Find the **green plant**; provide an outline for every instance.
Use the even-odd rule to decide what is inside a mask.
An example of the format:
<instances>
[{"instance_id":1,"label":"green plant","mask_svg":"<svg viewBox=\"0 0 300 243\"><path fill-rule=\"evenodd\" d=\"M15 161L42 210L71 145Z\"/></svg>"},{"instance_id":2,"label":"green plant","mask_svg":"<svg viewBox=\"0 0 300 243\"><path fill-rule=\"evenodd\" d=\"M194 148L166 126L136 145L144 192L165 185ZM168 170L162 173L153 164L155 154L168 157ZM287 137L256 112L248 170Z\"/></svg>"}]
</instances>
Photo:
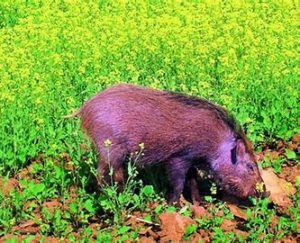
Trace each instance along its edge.
<instances>
[{"instance_id":1,"label":"green plant","mask_svg":"<svg viewBox=\"0 0 300 243\"><path fill-rule=\"evenodd\" d=\"M182 207L179 211L180 214L184 216L188 216L187 217L192 215L191 208L190 210L190 205L185 205L187 206Z\"/></svg>"},{"instance_id":2,"label":"green plant","mask_svg":"<svg viewBox=\"0 0 300 243\"><path fill-rule=\"evenodd\" d=\"M297 233L298 229L297 221L295 221L291 220L291 218L284 216L280 216L276 228L276 234L274 234L276 239L279 240L283 238L286 235L293 233ZM299 211L298 213L294 212L297 214L298 214L298 216L294 215L294 217L298 217L298 221L299 223Z\"/></svg>"},{"instance_id":3,"label":"green plant","mask_svg":"<svg viewBox=\"0 0 300 243\"><path fill-rule=\"evenodd\" d=\"M276 159L272 159L268 156L265 156L264 159L261 164L262 168L272 167L277 174L281 173L282 167L282 165L287 161L284 159L279 157Z\"/></svg>"},{"instance_id":4,"label":"green plant","mask_svg":"<svg viewBox=\"0 0 300 243\"><path fill-rule=\"evenodd\" d=\"M246 225L246 226L250 233L248 237L249 240L256 240L262 237L267 241L269 241L274 237L273 232L269 231L270 227L269 226L273 217L275 213L275 209L269 209L268 206L270 202L269 199L258 199L252 198L251 200L254 206L253 208L247 208L247 215L248 221Z\"/></svg>"},{"instance_id":5,"label":"green plant","mask_svg":"<svg viewBox=\"0 0 300 243\"><path fill-rule=\"evenodd\" d=\"M204 216L200 218L196 219L199 228L211 230L213 233L213 237L212 239L218 242L220 241L223 242L236 238L235 234L229 233L225 233L220 227L225 218L230 220L233 219L233 215L223 202L217 202L214 206L209 208L208 211L210 214L210 216ZM219 216L221 211L223 216Z\"/></svg>"},{"instance_id":6,"label":"green plant","mask_svg":"<svg viewBox=\"0 0 300 243\"><path fill-rule=\"evenodd\" d=\"M287 159L294 160L298 157L297 156L295 152L291 150L287 149L286 148L285 152Z\"/></svg>"},{"instance_id":7,"label":"green plant","mask_svg":"<svg viewBox=\"0 0 300 243\"><path fill-rule=\"evenodd\" d=\"M47 208L43 208L42 211L43 219L43 223L41 223L41 232L44 234L52 234L58 237L62 236L66 236L72 232L68 221L68 217L65 217L65 212L64 212L59 209L55 209L54 212L50 212Z\"/></svg>"},{"instance_id":8,"label":"green plant","mask_svg":"<svg viewBox=\"0 0 300 243\"><path fill-rule=\"evenodd\" d=\"M213 235L213 242L220 242L224 243L229 242L245 242L242 240L238 237L233 232L229 232L225 233L221 228L214 228Z\"/></svg>"},{"instance_id":9,"label":"green plant","mask_svg":"<svg viewBox=\"0 0 300 243\"><path fill-rule=\"evenodd\" d=\"M0 6L1 11L0 20L1 31L0 44L1 85L0 104L1 123L0 128L0 170L2 174L8 172L12 174L41 152L46 155L55 157L69 149L75 153L83 139L81 135L75 132L78 128L78 122L63 121L61 117L76 109L93 94L117 82L118 80L157 88L183 92L208 98L227 107L247 129L249 136L255 141L261 141L266 138L281 137L287 139L299 131L298 114L299 95L297 43L297 24L294 18L298 7L291 1L280 3L272 1L267 3L239 3L235 5L225 2L177 3L173 5L168 2L152 3L146 1L141 4L120 2L106 3L94 1L89 4L82 1L70 1L66 3L39 4L32 2L13 2L1 1ZM111 8L118 12L118 18L111 14ZM88 21L93 16L94 22ZM79 5L83 11L77 10Z\"/></svg>"},{"instance_id":10,"label":"green plant","mask_svg":"<svg viewBox=\"0 0 300 243\"><path fill-rule=\"evenodd\" d=\"M188 225L185 229L184 236L183 235L183 240L184 240L188 241L191 234L192 234L197 231L198 228L197 225L193 224Z\"/></svg>"},{"instance_id":11,"label":"green plant","mask_svg":"<svg viewBox=\"0 0 300 243\"><path fill-rule=\"evenodd\" d=\"M113 239L112 235L108 232L102 232L98 233L96 241L100 243L112 242Z\"/></svg>"}]
</instances>

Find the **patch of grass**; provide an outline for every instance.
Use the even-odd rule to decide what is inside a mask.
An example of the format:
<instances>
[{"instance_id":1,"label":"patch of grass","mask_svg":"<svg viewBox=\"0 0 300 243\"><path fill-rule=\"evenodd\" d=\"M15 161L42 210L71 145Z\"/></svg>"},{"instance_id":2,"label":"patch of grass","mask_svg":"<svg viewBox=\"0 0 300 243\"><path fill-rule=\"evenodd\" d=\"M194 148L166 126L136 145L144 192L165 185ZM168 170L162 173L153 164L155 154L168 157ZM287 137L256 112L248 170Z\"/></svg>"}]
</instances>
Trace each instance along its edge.
<instances>
[{"instance_id":1,"label":"patch of grass","mask_svg":"<svg viewBox=\"0 0 300 243\"><path fill-rule=\"evenodd\" d=\"M268 156L265 156L264 159L261 164L262 168L266 168L271 167L273 168L275 173L279 174L281 172L282 166L286 161L286 160L281 157L275 158L277 159L272 159Z\"/></svg>"},{"instance_id":2,"label":"patch of grass","mask_svg":"<svg viewBox=\"0 0 300 243\"><path fill-rule=\"evenodd\" d=\"M249 208L247 209L247 213L248 221L246 225L250 233L248 237L251 241L252 240L258 239L262 237L269 241L274 237L273 232L269 232L269 226L271 222L272 218L275 214L275 210L269 209L268 206L270 202L268 199L259 200L253 199L252 201L254 205L254 208Z\"/></svg>"},{"instance_id":3,"label":"patch of grass","mask_svg":"<svg viewBox=\"0 0 300 243\"><path fill-rule=\"evenodd\" d=\"M77 122L64 121L62 117L76 109L86 100L94 94L119 81L133 83L157 88L183 92L207 98L227 107L247 129L249 135L253 141L260 141L269 137L279 137L287 139L299 130L299 81L299 56L296 49L298 45L296 16L299 9L292 0L284 3L270 2L266 3L240 2L233 4L221 1L211 2L173 4L169 1L153 3L148 1L140 3L117 1L105 3L94 1L88 3L76 0L66 2L36 3L32 1L2 1L0 8L0 75L1 79L0 108L1 121L0 126L0 168L1 174L8 172L13 173L21 168L39 153L54 157L63 152L75 153L83 139L79 132Z\"/></svg>"}]
</instances>

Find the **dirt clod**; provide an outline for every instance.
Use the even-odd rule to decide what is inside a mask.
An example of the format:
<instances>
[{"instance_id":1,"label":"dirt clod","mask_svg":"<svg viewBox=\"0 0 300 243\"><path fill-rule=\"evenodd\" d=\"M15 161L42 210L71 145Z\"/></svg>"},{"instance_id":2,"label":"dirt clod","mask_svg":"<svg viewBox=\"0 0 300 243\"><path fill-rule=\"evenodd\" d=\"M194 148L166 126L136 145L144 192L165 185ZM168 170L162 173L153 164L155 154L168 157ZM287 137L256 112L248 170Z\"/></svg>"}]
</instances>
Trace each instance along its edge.
<instances>
[{"instance_id":1,"label":"dirt clod","mask_svg":"<svg viewBox=\"0 0 300 243\"><path fill-rule=\"evenodd\" d=\"M152 243L156 241L151 237L141 237L139 240L140 243Z\"/></svg>"},{"instance_id":2,"label":"dirt clod","mask_svg":"<svg viewBox=\"0 0 300 243\"><path fill-rule=\"evenodd\" d=\"M270 193L270 200L275 204L283 208L288 208L292 206L292 200L288 197L296 192L296 191L295 187L290 183L289 183L285 180L281 179L274 173L272 169L268 168L269 169L264 170L263 169L261 174L267 189Z\"/></svg>"},{"instance_id":3,"label":"dirt clod","mask_svg":"<svg viewBox=\"0 0 300 243\"><path fill-rule=\"evenodd\" d=\"M0 178L0 189L3 195L6 196L12 191L19 186L19 182L18 180L14 178L10 178L9 180L5 182L4 180Z\"/></svg>"},{"instance_id":4,"label":"dirt clod","mask_svg":"<svg viewBox=\"0 0 300 243\"><path fill-rule=\"evenodd\" d=\"M300 145L300 135L296 134L292 137L292 142L296 144Z\"/></svg>"},{"instance_id":5,"label":"dirt clod","mask_svg":"<svg viewBox=\"0 0 300 243\"><path fill-rule=\"evenodd\" d=\"M61 201L60 203L58 199L54 199L51 201L45 202L43 205L43 207L46 207L49 211L50 213L54 213L55 209L60 208L62 206Z\"/></svg>"},{"instance_id":6,"label":"dirt clod","mask_svg":"<svg viewBox=\"0 0 300 243\"><path fill-rule=\"evenodd\" d=\"M174 242L180 242L185 232L186 227L191 224L196 224L196 222L190 218L182 216L178 213L164 213L160 215L160 218L162 231L158 233L161 238L163 242L169 241Z\"/></svg>"},{"instance_id":7,"label":"dirt clod","mask_svg":"<svg viewBox=\"0 0 300 243\"><path fill-rule=\"evenodd\" d=\"M231 212L234 216L242 219L247 220L247 216L245 212L243 211L245 210L243 210L236 205L234 204L228 204L228 207Z\"/></svg>"},{"instance_id":8,"label":"dirt clod","mask_svg":"<svg viewBox=\"0 0 300 243\"><path fill-rule=\"evenodd\" d=\"M293 166L284 166L283 165L282 170L279 176L280 178L284 179L289 182L295 184L296 182L296 178L300 176L300 164Z\"/></svg>"},{"instance_id":9,"label":"dirt clod","mask_svg":"<svg viewBox=\"0 0 300 243\"><path fill-rule=\"evenodd\" d=\"M212 217L211 216L204 207L200 206L198 206L192 205L191 210L192 208L192 212L195 218L200 218L204 216L204 217L208 218Z\"/></svg>"},{"instance_id":10,"label":"dirt clod","mask_svg":"<svg viewBox=\"0 0 300 243\"><path fill-rule=\"evenodd\" d=\"M224 219L220 227L225 231L231 231L236 228L237 222L232 220Z\"/></svg>"},{"instance_id":11,"label":"dirt clod","mask_svg":"<svg viewBox=\"0 0 300 243\"><path fill-rule=\"evenodd\" d=\"M26 222L12 228L12 232L18 232L24 234L37 234L39 232L40 228L33 220L30 220Z\"/></svg>"}]
</instances>

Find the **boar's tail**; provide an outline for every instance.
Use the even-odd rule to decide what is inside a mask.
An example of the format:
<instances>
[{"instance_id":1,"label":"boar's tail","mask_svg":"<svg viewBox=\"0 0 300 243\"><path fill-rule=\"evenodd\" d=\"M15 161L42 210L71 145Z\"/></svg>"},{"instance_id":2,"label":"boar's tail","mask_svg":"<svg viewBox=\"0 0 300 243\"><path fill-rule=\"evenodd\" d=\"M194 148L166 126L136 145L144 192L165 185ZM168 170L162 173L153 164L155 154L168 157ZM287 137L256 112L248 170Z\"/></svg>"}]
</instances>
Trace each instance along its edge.
<instances>
[{"instance_id":1,"label":"boar's tail","mask_svg":"<svg viewBox=\"0 0 300 243\"><path fill-rule=\"evenodd\" d=\"M64 116L63 117L64 119L68 119L73 118L80 116L81 110L82 109L80 109L76 111L71 114Z\"/></svg>"}]
</instances>

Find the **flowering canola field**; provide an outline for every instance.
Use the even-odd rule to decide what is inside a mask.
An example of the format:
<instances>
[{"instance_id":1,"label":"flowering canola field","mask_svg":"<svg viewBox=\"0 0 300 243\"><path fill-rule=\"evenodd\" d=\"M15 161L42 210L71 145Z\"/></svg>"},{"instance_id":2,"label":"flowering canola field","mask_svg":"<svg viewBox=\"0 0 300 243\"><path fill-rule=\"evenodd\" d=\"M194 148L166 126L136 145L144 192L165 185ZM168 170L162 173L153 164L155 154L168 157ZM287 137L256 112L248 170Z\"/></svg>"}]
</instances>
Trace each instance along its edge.
<instances>
[{"instance_id":1,"label":"flowering canola field","mask_svg":"<svg viewBox=\"0 0 300 243\"><path fill-rule=\"evenodd\" d=\"M1 1L0 30L0 112L1 116L0 129L1 142L0 157L6 166L19 166L39 152L54 154L58 151L65 151L66 147L62 142L70 133L78 128L63 121L62 117L80 106L82 102L106 87L119 82L129 82L157 88L179 91L207 98L225 106L236 115L239 121L246 126L248 132L255 141L262 140L264 135L289 138L299 126L299 37L298 5L292 1L263 3L236 1L225 3L218 1L191 2L181 1L143 1L135 3L128 1L93 1L89 3L82 1L29 1L25 3L21 1Z\"/></svg>"},{"instance_id":2,"label":"flowering canola field","mask_svg":"<svg viewBox=\"0 0 300 243\"><path fill-rule=\"evenodd\" d=\"M286 0L282 1L168 1L127 1L123 0L109 1L84 1L76 0L56 1L20 0L14 1L2 0L0 7L0 175L12 175L24 167L33 159L41 155L45 158L56 161L63 153L68 153L75 163L79 163L83 152L79 147L85 141L75 120L64 120L63 116L73 112L86 100L98 92L113 84L123 82L133 83L155 88L176 91L207 98L228 108L243 125L252 141L257 142L279 138L288 139L299 130L300 111L299 106L300 82L299 49L300 45L299 30L299 2ZM52 184L57 188L57 181Z\"/></svg>"}]
</instances>

